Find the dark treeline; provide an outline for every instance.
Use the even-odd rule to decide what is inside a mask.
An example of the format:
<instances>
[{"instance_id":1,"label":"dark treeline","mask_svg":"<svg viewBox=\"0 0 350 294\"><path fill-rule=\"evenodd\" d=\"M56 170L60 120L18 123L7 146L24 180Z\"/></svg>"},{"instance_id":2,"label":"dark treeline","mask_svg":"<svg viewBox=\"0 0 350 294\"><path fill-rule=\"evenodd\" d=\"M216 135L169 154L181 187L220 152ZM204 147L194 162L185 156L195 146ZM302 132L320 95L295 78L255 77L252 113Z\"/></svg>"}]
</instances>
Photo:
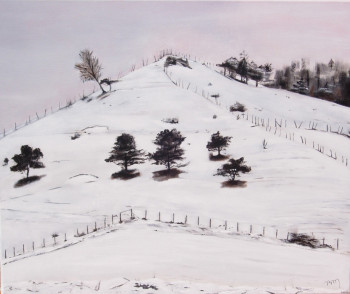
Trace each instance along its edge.
<instances>
[{"instance_id":1,"label":"dark treeline","mask_svg":"<svg viewBox=\"0 0 350 294\"><path fill-rule=\"evenodd\" d=\"M307 59L302 59L299 61L292 61L290 65L286 66L281 69L275 69L275 73L272 77L272 65L267 63L258 67L254 61L250 61L248 55L243 51L238 58L232 57L217 65L224 69L223 74L237 80L237 74L240 78L240 81L247 83L249 78L255 81L257 86L259 81L266 86L275 88L279 88L335 102L343 105L350 106L350 68L343 63L331 59L328 63L317 62L311 66Z\"/></svg>"}]
</instances>

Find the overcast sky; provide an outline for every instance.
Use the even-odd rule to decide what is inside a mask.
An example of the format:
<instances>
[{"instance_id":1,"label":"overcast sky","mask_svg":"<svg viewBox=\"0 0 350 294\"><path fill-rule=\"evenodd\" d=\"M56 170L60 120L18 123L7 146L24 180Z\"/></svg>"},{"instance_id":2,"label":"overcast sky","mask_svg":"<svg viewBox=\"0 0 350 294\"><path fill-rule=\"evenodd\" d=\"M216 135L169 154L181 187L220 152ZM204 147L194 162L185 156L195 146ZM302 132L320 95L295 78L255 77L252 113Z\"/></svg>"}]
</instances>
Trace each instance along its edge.
<instances>
[{"instance_id":1,"label":"overcast sky","mask_svg":"<svg viewBox=\"0 0 350 294\"><path fill-rule=\"evenodd\" d=\"M107 2L7 1L1 0L0 5L0 128L11 128L15 122L23 123L29 115L42 114L45 108L57 107L59 101L64 104L67 99L76 98L92 86L93 82L83 84L80 80L78 72L74 69L74 64L79 61L78 56L80 50L86 48L92 49L104 66L103 77L116 78L119 72L128 70L133 64L141 62L143 58L150 57L164 48L171 48L215 62L219 62L244 50L258 63L271 62L275 68L290 63L290 60L304 57L327 62L330 58L350 62L350 3L237 2Z\"/></svg>"}]
</instances>

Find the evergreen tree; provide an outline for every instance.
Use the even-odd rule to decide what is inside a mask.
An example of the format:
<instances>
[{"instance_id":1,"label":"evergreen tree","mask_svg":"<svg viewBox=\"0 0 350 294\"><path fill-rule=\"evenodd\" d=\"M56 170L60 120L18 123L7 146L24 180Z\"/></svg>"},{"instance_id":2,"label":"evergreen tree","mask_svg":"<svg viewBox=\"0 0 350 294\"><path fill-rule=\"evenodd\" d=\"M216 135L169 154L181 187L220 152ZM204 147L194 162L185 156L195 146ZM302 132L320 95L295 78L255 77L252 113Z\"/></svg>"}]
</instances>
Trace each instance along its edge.
<instances>
[{"instance_id":1,"label":"evergreen tree","mask_svg":"<svg viewBox=\"0 0 350 294\"><path fill-rule=\"evenodd\" d=\"M241 59L238 64L237 72L241 77L241 81L247 83L248 83L248 64L246 59L245 57Z\"/></svg>"},{"instance_id":2,"label":"evergreen tree","mask_svg":"<svg viewBox=\"0 0 350 294\"><path fill-rule=\"evenodd\" d=\"M158 133L154 143L158 146L155 153L149 155L151 160L152 158L155 162L153 163L157 165L163 164L166 166L168 171L179 161L183 160L184 150L180 146L185 139L180 132L175 129L170 130L166 129Z\"/></svg>"},{"instance_id":3,"label":"evergreen tree","mask_svg":"<svg viewBox=\"0 0 350 294\"><path fill-rule=\"evenodd\" d=\"M225 176L223 177L228 177L231 182L235 181L236 177L240 176L240 173L247 173L251 171L251 169L249 166L245 165L244 158L242 157L236 160L235 159L231 159L219 169L217 169L217 173L214 175Z\"/></svg>"},{"instance_id":4,"label":"evergreen tree","mask_svg":"<svg viewBox=\"0 0 350 294\"><path fill-rule=\"evenodd\" d=\"M126 172L128 171L128 167L137 164L141 164L145 162L145 155L143 150L136 149L136 145L135 140L133 136L129 134L123 133L122 135L117 137L116 141L112 150L110 153L110 157L105 160L107 162L113 162L118 165L122 167L122 169Z\"/></svg>"},{"instance_id":5,"label":"evergreen tree","mask_svg":"<svg viewBox=\"0 0 350 294\"><path fill-rule=\"evenodd\" d=\"M22 145L24 146L21 146L21 153L13 156L12 158L15 162L17 164L11 167L10 166L10 170L16 172L22 172L20 173L26 172L26 179L27 177L28 179L29 175L30 168L36 169L37 168L43 168L45 167L43 163L39 161L43 156L43 154L39 148L37 148L33 150L30 146L26 145Z\"/></svg>"},{"instance_id":6,"label":"evergreen tree","mask_svg":"<svg viewBox=\"0 0 350 294\"><path fill-rule=\"evenodd\" d=\"M220 157L221 155L221 151L226 149L228 146L232 138L232 137L227 136L225 137L220 135L220 134L219 130L217 133L212 134L211 139L212 140L208 142L206 147L208 150L209 151L218 151L218 155L216 156Z\"/></svg>"}]
</instances>

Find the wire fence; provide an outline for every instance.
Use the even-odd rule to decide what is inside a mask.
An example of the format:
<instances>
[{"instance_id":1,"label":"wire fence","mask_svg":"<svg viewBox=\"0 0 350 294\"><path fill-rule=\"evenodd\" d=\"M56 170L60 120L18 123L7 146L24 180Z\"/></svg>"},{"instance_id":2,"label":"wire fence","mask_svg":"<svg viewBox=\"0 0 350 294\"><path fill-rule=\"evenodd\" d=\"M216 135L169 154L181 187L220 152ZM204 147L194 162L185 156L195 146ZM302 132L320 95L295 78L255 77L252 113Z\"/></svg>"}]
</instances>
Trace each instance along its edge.
<instances>
[{"instance_id":1,"label":"wire fence","mask_svg":"<svg viewBox=\"0 0 350 294\"><path fill-rule=\"evenodd\" d=\"M334 148L328 148L314 140L307 138L304 134L298 135L297 130L300 129L304 122L293 121L294 125L289 121L285 119L269 118L262 118L256 115L246 112L244 113L236 114L237 119L242 119L249 122L255 127L261 127L266 131L276 136L284 138L291 141L295 141L313 148L315 150L326 156L335 160L347 167L349 166L349 161L346 155L343 155ZM213 104L223 108L222 104L218 100L219 95L215 92L211 92L193 84L190 82L186 82L180 79L175 79L172 74L168 69L164 68L164 72L166 75L174 85L181 88L192 92L204 98ZM332 126L328 124L324 125L325 129L317 129L318 123L310 121L309 127L304 130L321 131L336 134L349 137L343 132L344 127L339 125L338 128L332 130ZM288 126L293 125L296 129L295 132L289 130ZM226 105L224 108L229 111L230 106Z\"/></svg>"},{"instance_id":2,"label":"wire fence","mask_svg":"<svg viewBox=\"0 0 350 294\"><path fill-rule=\"evenodd\" d=\"M189 227L194 230L196 229L213 233L225 233L229 235L242 236L249 236L256 239L260 238L274 240L281 242L292 242L293 232L273 226L255 224L215 218L185 214L178 214L160 211L151 213L147 210L142 210L128 209L99 220L74 229L67 233L63 232L52 233L51 236L29 243L24 243L20 246L7 248L3 251L4 264L15 261L22 258L44 253L63 248L82 242L86 238L94 237L118 230L120 224L138 221L142 221L157 222L170 225ZM317 236L312 232L307 234L315 241L317 241L320 248L325 247L334 250L339 250L342 239L328 237L328 238Z\"/></svg>"}]
</instances>

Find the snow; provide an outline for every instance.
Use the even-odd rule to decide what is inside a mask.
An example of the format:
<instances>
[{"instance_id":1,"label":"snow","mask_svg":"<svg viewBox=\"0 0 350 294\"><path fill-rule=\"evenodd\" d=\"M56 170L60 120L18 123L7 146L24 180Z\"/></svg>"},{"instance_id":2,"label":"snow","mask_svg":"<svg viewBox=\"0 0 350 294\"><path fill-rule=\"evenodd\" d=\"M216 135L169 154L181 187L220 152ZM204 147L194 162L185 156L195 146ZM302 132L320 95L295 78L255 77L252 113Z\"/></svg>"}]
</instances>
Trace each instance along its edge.
<instances>
[{"instance_id":1,"label":"snow","mask_svg":"<svg viewBox=\"0 0 350 294\"><path fill-rule=\"evenodd\" d=\"M171 289L164 281L185 281L215 284L219 285L248 286L296 287L290 281L297 282L297 286L327 289L326 281L339 279L343 290L349 285L350 230L348 216L350 211L349 182L350 167L341 159L350 158L350 140L346 136L325 131L327 124L336 130L341 126L343 135L350 131L350 109L328 102L285 91L243 84L230 80L204 65L190 61L191 69L175 66L169 67L166 75L163 68L164 59L129 74L113 86L114 92L102 99L93 94L91 102L79 101L72 106L31 124L0 140L0 153L2 158L11 158L25 144L40 148L44 154L45 169L31 171L32 175L45 175L41 180L20 188L12 188L21 175L9 171L8 167L0 167L2 239L2 251L12 252L14 246L19 253L24 243L26 249L43 241L52 242L51 234L57 232L61 239L65 232L71 241L78 227L80 231L97 222L102 224L105 217L110 223L111 215L130 208L142 212L147 209L154 221L159 211L170 219L172 213L181 218L188 214L192 225L198 216L207 224L210 217L217 226L225 221L250 225L260 231L262 227L277 229L285 236L287 232L299 232L312 233L334 247L338 238L340 243L340 251L314 250L241 238L197 235L167 227L156 233L150 226L139 223L131 223L123 229L61 250L4 264L2 270L4 287L27 287L29 279L44 282L45 287L56 287L48 281L111 281L127 273L130 280L152 279L154 274L146 265L151 264L157 272L157 286L165 285L165 293ZM154 140L157 133L166 128L178 128L186 138L183 144L187 164L179 178L161 182L152 179L153 172L164 168L148 163L136 166L142 176L128 181L111 180L109 176L120 168L105 161L117 136L124 132L134 135L138 147L150 152L155 150ZM211 134L218 131L234 138L226 153L236 158L244 156L253 171L240 178L248 183L246 188L220 188L224 179L213 175L223 162L209 161L206 146ZM237 101L247 106L249 119L230 113L227 108ZM272 126L271 132L251 122L252 115L269 121ZM220 93L217 106L213 98L201 97L202 88L206 94ZM325 147L326 155L312 148L312 140ZM161 121L170 117L179 117L179 124L168 124ZM283 127L275 131L273 123L275 118L283 121ZM310 122L317 122L318 126L316 131L305 130ZM327 156L331 149L338 154L337 161ZM293 120L304 123L300 129L295 128ZM75 132L81 132L81 138L70 140ZM300 135L307 138L307 145L301 143ZM183 87L174 85L172 81L182 81ZM264 139L268 142L266 151L261 145ZM293 133L295 137L294 141L288 136Z\"/></svg>"},{"instance_id":2,"label":"snow","mask_svg":"<svg viewBox=\"0 0 350 294\"><path fill-rule=\"evenodd\" d=\"M55 250L48 254L41 254L30 258L20 259L5 265L4 279L9 283L31 280L40 281L69 281L73 276L77 281L110 280L116 277L123 277L137 279L150 279L156 277L166 281L179 280L188 280L198 283L210 282L219 285L229 285L233 287L246 286L263 287L267 285L274 287L295 287L299 286L325 288L325 284L328 280L338 278L341 282L348 278L348 260L342 254L338 254L328 249L316 250L306 249L300 246L283 244L270 238L237 234L231 231L223 231L203 229L175 224L167 224L150 221L138 221L119 225L108 233L89 237L89 239L67 247L63 250Z\"/></svg>"}]
</instances>

